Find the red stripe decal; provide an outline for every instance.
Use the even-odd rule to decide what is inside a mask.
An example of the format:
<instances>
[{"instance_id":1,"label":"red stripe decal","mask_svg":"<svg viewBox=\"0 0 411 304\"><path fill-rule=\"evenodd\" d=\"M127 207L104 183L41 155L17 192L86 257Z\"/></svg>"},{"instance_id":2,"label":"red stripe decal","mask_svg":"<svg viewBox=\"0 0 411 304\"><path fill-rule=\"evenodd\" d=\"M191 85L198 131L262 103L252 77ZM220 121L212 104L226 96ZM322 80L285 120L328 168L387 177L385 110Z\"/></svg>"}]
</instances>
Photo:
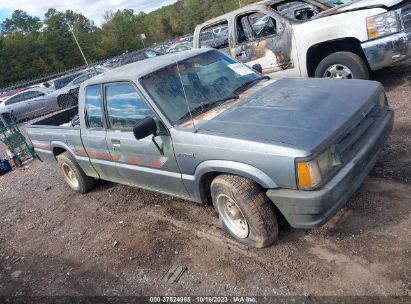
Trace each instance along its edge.
<instances>
[{"instance_id":1,"label":"red stripe decal","mask_svg":"<svg viewBox=\"0 0 411 304\"><path fill-rule=\"evenodd\" d=\"M157 161L153 161L151 164L151 167L154 168L158 169L162 168L165 162L164 162L160 160L155 160Z\"/></svg>"},{"instance_id":2,"label":"red stripe decal","mask_svg":"<svg viewBox=\"0 0 411 304\"><path fill-rule=\"evenodd\" d=\"M80 156L87 157L87 154L84 149L78 148L76 146L75 151L76 155Z\"/></svg>"},{"instance_id":3,"label":"red stripe decal","mask_svg":"<svg viewBox=\"0 0 411 304\"><path fill-rule=\"evenodd\" d=\"M132 156L128 158L128 163L131 164L136 165L140 165L141 163L141 159L138 157Z\"/></svg>"}]
</instances>

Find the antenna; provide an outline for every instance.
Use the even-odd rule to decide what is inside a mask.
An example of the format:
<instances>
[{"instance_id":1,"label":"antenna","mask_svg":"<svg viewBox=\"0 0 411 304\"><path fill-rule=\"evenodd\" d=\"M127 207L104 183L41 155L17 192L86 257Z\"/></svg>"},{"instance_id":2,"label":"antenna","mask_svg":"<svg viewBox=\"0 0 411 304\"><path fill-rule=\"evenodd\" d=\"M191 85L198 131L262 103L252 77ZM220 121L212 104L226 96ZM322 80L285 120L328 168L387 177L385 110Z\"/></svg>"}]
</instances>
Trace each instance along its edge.
<instances>
[{"instance_id":1,"label":"antenna","mask_svg":"<svg viewBox=\"0 0 411 304\"><path fill-rule=\"evenodd\" d=\"M198 131L198 130L195 124L194 120L192 116L191 110L188 103L187 97L183 83L181 76L181 75L178 62L176 61L177 68L180 81L181 84L183 89L184 96L187 106L187 107L189 111L191 120L196 134Z\"/></svg>"}]
</instances>

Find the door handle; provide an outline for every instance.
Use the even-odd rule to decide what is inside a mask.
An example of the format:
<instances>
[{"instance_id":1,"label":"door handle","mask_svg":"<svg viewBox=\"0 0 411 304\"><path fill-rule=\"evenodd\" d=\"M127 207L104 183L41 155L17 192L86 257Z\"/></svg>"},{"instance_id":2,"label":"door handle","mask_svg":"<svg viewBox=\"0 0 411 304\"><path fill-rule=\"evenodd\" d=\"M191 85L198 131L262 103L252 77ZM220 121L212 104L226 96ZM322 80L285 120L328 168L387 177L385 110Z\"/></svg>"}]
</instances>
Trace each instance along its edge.
<instances>
[{"instance_id":1,"label":"door handle","mask_svg":"<svg viewBox=\"0 0 411 304\"><path fill-rule=\"evenodd\" d=\"M120 148L121 147L121 143L120 140L114 139L112 139L111 142L113 146L114 151L116 148Z\"/></svg>"}]
</instances>

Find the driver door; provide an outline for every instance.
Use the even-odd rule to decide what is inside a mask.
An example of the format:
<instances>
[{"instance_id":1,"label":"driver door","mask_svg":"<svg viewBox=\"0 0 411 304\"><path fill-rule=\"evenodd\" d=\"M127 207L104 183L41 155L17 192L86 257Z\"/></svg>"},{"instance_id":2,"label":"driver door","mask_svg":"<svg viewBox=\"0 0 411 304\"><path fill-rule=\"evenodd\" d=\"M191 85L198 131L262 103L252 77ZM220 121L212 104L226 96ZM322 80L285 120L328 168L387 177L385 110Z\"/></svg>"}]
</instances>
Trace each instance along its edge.
<instances>
[{"instance_id":1,"label":"driver door","mask_svg":"<svg viewBox=\"0 0 411 304\"><path fill-rule=\"evenodd\" d=\"M261 65L263 74L279 73L279 77L283 74L295 73L299 76L299 71L293 65L297 62L292 51L292 33L290 27L287 23L278 20L264 12L255 11L238 15L235 19L236 43L230 50L231 56L251 67L257 64Z\"/></svg>"},{"instance_id":2,"label":"driver door","mask_svg":"<svg viewBox=\"0 0 411 304\"><path fill-rule=\"evenodd\" d=\"M117 173L120 175L115 178L125 184L158 191L182 197L188 197L188 194L182 181L181 174L175 158L171 137L168 132L163 126L147 103L137 90L134 85L128 82L106 84L104 87L107 122L107 127L106 140L109 152L117 167ZM133 127L136 121L149 116L154 117L157 123L159 131L159 135L154 137L151 135L139 140L134 137L133 131Z\"/></svg>"}]
</instances>

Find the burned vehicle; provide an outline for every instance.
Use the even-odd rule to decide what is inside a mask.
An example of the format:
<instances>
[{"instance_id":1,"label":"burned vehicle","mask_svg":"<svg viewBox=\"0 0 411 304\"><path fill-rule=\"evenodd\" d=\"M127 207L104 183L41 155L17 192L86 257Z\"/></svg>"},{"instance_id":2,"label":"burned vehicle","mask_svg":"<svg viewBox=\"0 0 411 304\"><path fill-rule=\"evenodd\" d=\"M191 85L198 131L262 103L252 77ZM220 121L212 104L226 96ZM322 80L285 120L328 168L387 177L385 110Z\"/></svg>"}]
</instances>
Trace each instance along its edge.
<instances>
[{"instance_id":1,"label":"burned vehicle","mask_svg":"<svg viewBox=\"0 0 411 304\"><path fill-rule=\"evenodd\" d=\"M256 247L268 246L277 240L278 233L278 217L281 213L292 227L309 228L321 226L342 208L350 197L360 186L376 162L393 125L393 112L389 107L381 83L361 80L297 79L272 80L215 49L196 49L145 60L108 71L83 83L80 88L79 105L29 125L27 131L37 154L43 160L57 162L67 184L75 191L83 194L93 188L96 178L151 190L200 203L212 202L227 233L239 242ZM70 121L79 115L79 124Z\"/></svg>"},{"instance_id":2,"label":"burned vehicle","mask_svg":"<svg viewBox=\"0 0 411 304\"><path fill-rule=\"evenodd\" d=\"M384 68L407 59L411 57L411 1L391 0L342 0L338 1L312 0L267 0L243 7L219 17L207 21L197 26L194 33L194 48L209 46L222 50L234 58L270 76L285 77L315 77L357 79L369 79L369 72ZM220 27L228 27L228 31L211 45L210 40L204 40L204 34Z\"/></svg>"}]
</instances>

